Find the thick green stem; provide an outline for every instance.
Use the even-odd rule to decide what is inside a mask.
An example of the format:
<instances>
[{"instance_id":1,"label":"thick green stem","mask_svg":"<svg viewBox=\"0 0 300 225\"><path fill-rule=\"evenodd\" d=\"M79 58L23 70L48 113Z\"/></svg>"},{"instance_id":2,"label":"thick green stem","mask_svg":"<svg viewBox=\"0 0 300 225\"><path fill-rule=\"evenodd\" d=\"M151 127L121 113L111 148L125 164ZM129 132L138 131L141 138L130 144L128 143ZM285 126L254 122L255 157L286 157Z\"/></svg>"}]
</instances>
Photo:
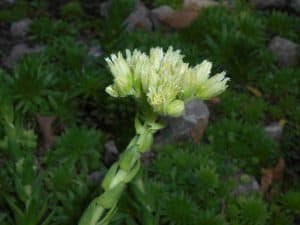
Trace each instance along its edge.
<instances>
[{"instance_id":1,"label":"thick green stem","mask_svg":"<svg viewBox=\"0 0 300 225\"><path fill-rule=\"evenodd\" d=\"M141 154L151 146L153 134L158 128L153 128L154 124L152 120L149 124L145 123L143 126L139 123L139 127L137 130L137 134L131 141L124 152L120 156L119 160L111 166L103 180L102 185L104 192L90 203L89 207L86 210L79 221L79 225L107 225L114 213L118 203L119 199L125 188L127 183L131 181L135 176L138 172L140 168L140 160Z\"/></svg>"}]
</instances>

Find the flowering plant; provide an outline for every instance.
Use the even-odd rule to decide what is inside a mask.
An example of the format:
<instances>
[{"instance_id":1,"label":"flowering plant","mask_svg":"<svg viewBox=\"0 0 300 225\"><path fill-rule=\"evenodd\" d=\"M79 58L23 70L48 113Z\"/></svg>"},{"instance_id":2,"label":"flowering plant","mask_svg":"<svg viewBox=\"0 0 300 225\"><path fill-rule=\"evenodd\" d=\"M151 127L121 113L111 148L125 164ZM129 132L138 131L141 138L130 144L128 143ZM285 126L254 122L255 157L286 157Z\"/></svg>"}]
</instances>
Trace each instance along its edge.
<instances>
[{"instance_id":1,"label":"flowering plant","mask_svg":"<svg viewBox=\"0 0 300 225\"><path fill-rule=\"evenodd\" d=\"M104 190L102 194L92 201L80 220L79 225L101 225L108 224L112 216L116 209L118 201L127 183L131 181L140 169L140 155L151 147L154 133L164 126L157 122L157 118L161 115L177 117L183 114L185 101L196 98L205 100L217 96L226 89L229 78L225 77L225 71L210 77L212 63L204 60L201 64L191 67L183 61L183 56L179 50L174 50L171 46L165 53L161 47L151 48L148 55L138 50L131 51L127 50L125 56L120 53L111 55L111 57L106 59L110 70L114 78L114 83L106 88L106 92L113 97L120 97L133 96L139 106L135 122L136 135L131 141L125 150L120 156L119 160L112 165L102 182L102 186Z\"/></svg>"}]
</instances>

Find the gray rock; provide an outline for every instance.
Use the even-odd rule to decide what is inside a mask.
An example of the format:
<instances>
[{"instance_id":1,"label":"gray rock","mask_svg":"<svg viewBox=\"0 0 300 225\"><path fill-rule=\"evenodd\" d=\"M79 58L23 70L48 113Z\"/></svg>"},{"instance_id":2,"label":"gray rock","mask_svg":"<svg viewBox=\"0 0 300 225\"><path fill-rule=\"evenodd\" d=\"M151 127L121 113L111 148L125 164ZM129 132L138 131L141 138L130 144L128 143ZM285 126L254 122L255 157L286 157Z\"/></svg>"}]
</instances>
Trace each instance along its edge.
<instances>
[{"instance_id":1,"label":"gray rock","mask_svg":"<svg viewBox=\"0 0 300 225\"><path fill-rule=\"evenodd\" d=\"M260 191L260 187L259 184L256 179L252 176L245 174L237 174L236 176L236 180L237 184L235 188L232 193L232 195L236 196L237 195L246 195L254 192L257 193Z\"/></svg>"},{"instance_id":2,"label":"gray rock","mask_svg":"<svg viewBox=\"0 0 300 225\"><path fill-rule=\"evenodd\" d=\"M184 0L183 4L185 8L193 8L198 10L208 7L216 6L220 4L216 1L212 0Z\"/></svg>"},{"instance_id":3,"label":"gray rock","mask_svg":"<svg viewBox=\"0 0 300 225\"><path fill-rule=\"evenodd\" d=\"M119 152L116 146L114 141L109 141L105 144L104 149L105 147L104 160L105 165L109 166L117 160L119 155Z\"/></svg>"},{"instance_id":4,"label":"gray rock","mask_svg":"<svg viewBox=\"0 0 300 225\"><path fill-rule=\"evenodd\" d=\"M259 9L276 8L282 8L286 7L286 1L284 0L250 0L250 4L256 8Z\"/></svg>"},{"instance_id":5,"label":"gray rock","mask_svg":"<svg viewBox=\"0 0 300 225\"><path fill-rule=\"evenodd\" d=\"M15 2L15 0L0 0L0 7L13 5Z\"/></svg>"},{"instance_id":6,"label":"gray rock","mask_svg":"<svg viewBox=\"0 0 300 225\"><path fill-rule=\"evenodd\" d=\"M125 21L124 23L126 24L126 30L129 31L133 31L138 29L142 29L147 31L151 31L153 26L152 27L152 22L150 16L150 12L143 3L139 0L137 0L135 4L135 8L134 9Z\"/></svg>"},{"instance_id":7,"label":"gray rock","mask_svg":"<svg viewBox=\"0 0 300 225\"><path fill-rule=\"evenodd\" d=\"M151 10L151 13L155 16L160 20L162 20L166 18L167 17L168 17L174 13L175 11L174 9L167 5L164 5L160 6Z\"/></svg>"},{"instance_id":8,"label":"gray rock","mask_svg":"<svg viewBox=\"0 0 300 225\"><path fill-rule=\"evenodd\" d=\"M290 0L290 5L289 5L291 9L298 13L300 13L300 0Z\"/></svg>"},{"instance_id":9,"label":"gray rock","mask_svg":"<svg viewBox=\"0 0 300 225\"><path fill-rule=\"evenodd\" d=\"M13 47L9 56L5 59L3 64L7 67L10 68L12 68L14 64L16 64L20 58L24 56L24 55L41 52L44 48L44 46L38 45L31 47L24 43L20 43L22 44L18 44Z\"/></svg>"},{"instance_id":10,"label":"gray rock","mask_svg":"<svg viewBox=\"0 0 300 225\"><path fill-rule=\"evenodd\" d=\"M101 16L101 3L103 3L103 1L101 0L80 0L80 2L81 6L86 13L94 16Z\"/></svg>"},{"instance_id":11,"label":"gray rock","mask_svg":"<svg viewBox=\"0 0 300 225\"><path fill-rule=\"evenodd\" d=\"M158 28L161 29L168 31L172 31L171 30L168 26L164 24L164 20L167 18L171 17L174 12L177 12L169 6L165 5L164 5L162 6L161 6L151 10L150 13L150 19L152 23L152 26L154 30Z\"/></svg>"},{"instance_id":12,"label":"gray rock","mask_svg":"<svg viewBox=\"0 0 300 225\"><path fill-rule=\"evenodd\" d=\"M147 166L152 162L155 157L155 153L152 151L148 151L144 153L143 153L141 157L142 164L145 166Z\"/></svg>"},{"instance_id":13,"label":"gray rock","mask_svg":"<svg viewBox=\"0 0 300 225\"><path fill-rule=\"evenodd\" d=\"M169 6L165 5L162 6L158 7L151 10L150 13L150 19L152 23L153 30L158 29L162 29L165 31L171 31L171 27L170 29L166 24L165 26L164 20L169 17L176 11Z\"/></svg>"},{"instance_id":14,"label":"gray rock","mask_svg":"<svg viewBox=\"0 0 300 225\"><path fill-rule=\"evenodd\" d=\"M111 8L112 2L112 0L109 0L100 4L100 15L104 17L108 17L109 12Z\"/></svg>"},{"instance_id":15,"label":"gray rock","mask_svg":"<svg viewBox=\"0 0 300 225\"><path fill-rule=\"evenodd\" d=\"M287 39L282 38L277 36L272 39L269 45L269 48L272 53L276 56L278 65L282 68L289 67L297 65L298 61L298 51L299 45Z\"/></svg>"},{"instance_id":16,"label":"gray rock","mask_svg":"<svg viewBox=\"0 0 300 225\"><path fill-rule=\"evenodd\" d=\"M93 183L100 183L104 177L105 173L104 171L96 171L92 172L91 174L89 174L87 178L88 182Z\"/></svg>"},{"instance_id":17,"label":"gray rock","mask_svg":"<svg viewBox=\"0 0 300 225\"><path fill-rule=\"evenodd\" d=\"M205 130L207 126L209 118L209 110L207 106L203 101L197 100L193 100L186 103L185 107L185 111L181 117L175 118L166 118L164 119L166 127L162 130L155 136L154 143L157 145L162 145L184 140L195 142L199 142L200 141Z\"/></svg>"},{"instance_id":18,"label":"gray rock","mask_svg":"<svg viewBox=\"0 0 300 225\"><path fill-rule=\"evenodd\" d=\"M279 141L282 135L283 131L283 126L281 124L277 123L273 123L269 125L264 128L266 134L270 137L276 141Z\"/></svg>"},{"instance_id":19,"label":"gray rock","mask_svg":"<svg viewBox=\"0 0 300 225\"><path fill-rule=\"evenodd\" d=\"M31 22L31 20L27 18L22 20L21 20L17 22L12 23L10 30L12 37L19 38L24 38L26 35L28 33Z\"/></svg>"},{"instance_id":20,"label":"gray rock","mask_svg":"<svg viewBox=\"0 0 300 225\"><path fill-rule=\"evenodd\" d=\"M92 57L96 58L100 57L103 53L101 47L102 46L94 46L90 48L88 52L88 55Z\"/></svg>"}]
</instances>

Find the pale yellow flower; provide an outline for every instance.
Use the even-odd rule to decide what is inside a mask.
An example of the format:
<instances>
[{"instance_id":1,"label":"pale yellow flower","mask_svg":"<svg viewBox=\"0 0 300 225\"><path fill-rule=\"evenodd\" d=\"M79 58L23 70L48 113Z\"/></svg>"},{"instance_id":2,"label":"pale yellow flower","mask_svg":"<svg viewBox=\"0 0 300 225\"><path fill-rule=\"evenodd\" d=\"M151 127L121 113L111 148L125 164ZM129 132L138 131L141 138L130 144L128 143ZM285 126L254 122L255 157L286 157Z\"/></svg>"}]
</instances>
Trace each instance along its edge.
<instances>
[{"instance_id":1,"label":"pale yellow flower","mask_svg":"<svg viewBox=\"0 0 300 225\"><path fill-rule=\"evenodd\" d=\"M217 74L206 80L203 84L199 85L199 89L197 91L197 97L204 100L209 99L218 95L225 91L228 86L227 83L229 80L230 79L225 77L226 73L224 72L220 72L222 73Z\"/></svg>"},{"instance_id":2,"label":"pale yellow flower","mask_svg":"<svg viewBox=\"0 0 300 225\"><path fill-rule=\"evenodd\" d=\"M109 67L114 77L114 83L106 88L107 93L114 97L122 97L132 95L136 98L141 98L146 99L148 104L152 107L153 111L159 114L174 116L178 116L182 114L184 110L184 101L193 98L208 99L222 93L227 87L227 83L229 79L225 77L225 71L209 78L212 67L212 63L206 60L199 64L193 67L189 67L189 65L183 61L183 56L179 50L174 50L171 46L165 53L162 48L151 48L148 55L138 50L131 51L126 50L125 59L121 53L111 55L111 57L106 59Z\"/></svg>"},{"instance_id":3,"label":"pale yellow flower","mask_svg":"<svg viewBox=\"0 0 300 225\"><path fill-rule=\"evenodd\" d=\"M118 55L113 54L110 58L111 59L107 58L105 59L109 66L110 70L114 77L114 84L109 86L106 90L108 93L114 97L124 97L133 93L133 78L128 64L121 53L119 51Z\"/></svg>"}]
</instances>

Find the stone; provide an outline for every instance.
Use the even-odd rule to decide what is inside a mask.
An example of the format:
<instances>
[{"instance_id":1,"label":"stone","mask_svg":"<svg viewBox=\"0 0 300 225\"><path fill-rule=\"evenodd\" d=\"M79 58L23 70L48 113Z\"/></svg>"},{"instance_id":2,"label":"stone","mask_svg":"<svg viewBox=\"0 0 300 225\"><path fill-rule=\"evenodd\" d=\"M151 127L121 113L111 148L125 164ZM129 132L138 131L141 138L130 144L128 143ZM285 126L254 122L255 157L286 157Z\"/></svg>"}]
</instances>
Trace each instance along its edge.
<instances>
[{"instance_id":1,"label":"stone","mask_svg":"<svg viewBox=\"0 0 300 225\"><path fill-rule=\"evenodd\" d=\"M44 150L50 149L50 148L54 146L55 142L55 136L53 126L53 124L56 118L55 116L49 116L37 115L37 120L40 130L42 138L42 143L41 143Z\"/></svg>"},{"instance_id":2,"label":"stone","mask_svg":"<svg viewBox=\"0 0 300 225\"><path fill-rule=\"evenodd\" d=\"M273 183L282 183L285 171L286 165L285 161L283 158L279 158L277 163L275 167L263 168L261 170L261 175L260 190L263 194L269 191L272 186Z\"/></svg>"},{"instance_id":3,"label":"stone","mask_svg":"<svg viewBox=\"0 0 300 225\"><path fill-rule=\"evenodd\" d=\"M141 161L144 166L146 166L150 165L150 163L154 160L155 156L155 153L152 151L148 151L144 153L143 153L141 157Z\"/></svg>"},{"instance_id":4,"label":"stone","mask_svg":"<svg viewBox=\"0 0 300 225\"><path fill-rule=\"evenodd\" d=\"M88 175L87 180L90 183L97 184L101 182L104 177L105 173L104 171L96 171L92 172L92 173Z\"/></svg>"},{"instance_id":5,"label":"stone","mask_svg":"<svg viewBox=\"0 0 300 225\"><path fill-rule=\"evenodd\" d=\"M13 5L15 2L15 0L0 0L0 7L3 7Z\"/></svg>"},{"instance_id":6,"label":"stone","mask_svg":"<svg viewBox=\"0 0 300 225\"><path fill-rule=\"evenodd\" d=\"M289 7L294 11L300 14L300 0L290 0L290 2Z\"/></svg>"},{"instance_id":7,"label":"stone","mask_svg":"<svg viewBox=\"0 0 300 225\"><path fill-rule=\"evenodd\" d=\"M164 5L160 6L151 10L151 13L155 16L160 20L162 20L168 17L174 13L175 11L174 9L167 5Z\"/></svg>"},{"instance_id":8,"label":"stone","mask_svg":"<svg viewBox=\"0 0 300 225\"><path fill-rule=\"evenodd\" d=\"M82 8L87 14L94 16L101 16L101 4L105 1L101 0L79 0Z\"/></svg>"},{"instance_id":9,"label":"stone","mask_svg":"<svg viewBox=\"0 0 300 225\"><path fill-rule=\"evenodd\" d=\"M165 25L163 21L175 12L175 10L169 6L165 5L161 5L163 6L160 6L151 10L150 13L150 17L152 24L154 30L157 29L163 30L169 32L167 31L171 31L171 29L166 23Z\"/></svg>"},{"instance_id":10,"label":"stone","mask_svg":"<svg viewBox=\"0 0 300 225\"><path fill-rule=\"evenodd\" d=\"M4 25L2 28L0 24L0 55L0 65L1 67L4 60L1 60L2 58L1 56L5 56L9 55L12 47L14 46L15 42L11 37L10 31L9 31L8 27Z\"/></svg>"},{"instance_id":11,"label":"stone","mask_svg":"<svg viewBox=\"0 0 300 225\"><path fill-rule=\"evenodd\" d=\"M110 166L112 164L118 159L119 153L119 152L116 146L114 141L108 141L104 146L105 150L104 157L104 163L106 166Z\"/></svg>"},{"instance_id":12,"label":"stone","mask_svg":"<svg viewBox=\"0 0 300 225\"><path fill-rule=\"evenodd\" d=\"M189 8L177 11L176 11L168 16L162 19L161 18L162 23L174 29L182 29L187 27L197 18L199 14L198 10L197 10Z\"/></svg>"},{"instance_id":13,"label":"stone","mask_svg":"<svg viewBox=\"0 0 300 225\"><path fill-rule=\"evenodd\" d=\"M108 17L108 15L112 5L112 0L110 0L105 2L104 2L100 4L100 15L104 17Z\"/></svg>"},{"instance_id":14,"label":"stone","mask_svg":"<svg viewBox=\"0 0 300 225\"><path fill-rule=\"evenodd\" d=\"M272 53L276 56L278 65L281 68L291 67L297 65L298 63L298 51L299 45L287 39L276 36L271 41L269 45L269 48Z\"/></svg>"},{"instance_id":15,"label":"stone","mask_svg":"<svg viewBox=\"0 0 300 225\"><path fill-rule=\"evenodd\" d=\"M25 55L29 54L36 53L43 51L45 47L41 45L36 45L32 47L30 47L26 44L25 43L21 43L16 45L12 48L10 55L5 59L3 64L8 68L12 68L19 60L21 58Z\"/></svg>"},{"instance_id":16,"label":"stone","mask_svg":"<svg viewBox=\"0 0 300 225\"><path fill-rule=\"evenodd\" d=\"M102 46L94 46L90 48L88 52L88 55L92 57L96 58L100 57L103 53L101 47Z\"/></svg>"},{"instance_id":17,"label":"stone","mask_svg":"<svg viewBox=\"0 0 300 225\"><path fill-rule=\"evenodd\" d=\"M139 0L137 0L135 4L135 8L134 9L130 14L125 21L127 31L134 31L138 29L141 29L147 31L152 31L153 25L152 27L152 22L150 16L150 12L143 3Z\"/></svg>"},{"instance_id":18,"label":"stone","mask_svg":"<svg viewBox=\"0 0 300 225\"><path fill-rule=\"evenodd\" d=\"M17 22L12 23L10 30L12 37L19 38L24 38L27 34L29 30L31 22L33 22L29 19L27 18L22 20L21 20Z\"/></svg>"},{"instance_id":19,"label":"stone","mask_svg":"<svg viewBox=\"0 0 300 225\"><path fill-rule=\"evenodd\" d=\"M250 0L250 4L257 9L261 9L276 8L281 9L286 7L286 1L284 0Z\"/></svg>"},{"instance_id":20,"label":"stone","mask_svg":"<svg viewBox=\"0 0 300 225\"><path fill-rule=\"evenodd\" d=\"M184 0L184 4L183 2L184 8L190 8L198 10L203 8L215 6L219 5L219 3L213 0Z\"/></svg>"},{"instance_id":21,"label":"stone","mask_svg":"<svg viewBox=\"0 0 300 225\"><path fill-rule=\"evenodd\" d=\"M193 100L185 103L185 111L181 117L175 118L164 118L165 123L166 127L157 133L154 138L154 145L161 145L173 143L179 141L191 141L196 143L200 142L204 132L208 124L209 116L210 115L209 110L207 106L203 101L199 100Z\"/></svg>"},{"instance_id":22,"label":"stone","mask_svg":"<svg viewBox=\"0 0 300 225\"><path fill-rule=\"evenodd\" d=\"M256 179L252 176L245 174L237 174L236 177L236 182L237 184L235 188L232 193L233 196L242 195L247 195L253 193L258 193L260 190L260 186Z\"/></svg>"},{"instance_id":23,"label":"stone","mask_svg":"<svg viewBox=\"0 0 300 225\"><path fill-rule=\"evenodd\" d=\"M281 138L283 131L283 126L279 123L273 123L269 125L264 128L265 133L274 140L277 141L279 141Z\"/></svg>"}]
</instances>

